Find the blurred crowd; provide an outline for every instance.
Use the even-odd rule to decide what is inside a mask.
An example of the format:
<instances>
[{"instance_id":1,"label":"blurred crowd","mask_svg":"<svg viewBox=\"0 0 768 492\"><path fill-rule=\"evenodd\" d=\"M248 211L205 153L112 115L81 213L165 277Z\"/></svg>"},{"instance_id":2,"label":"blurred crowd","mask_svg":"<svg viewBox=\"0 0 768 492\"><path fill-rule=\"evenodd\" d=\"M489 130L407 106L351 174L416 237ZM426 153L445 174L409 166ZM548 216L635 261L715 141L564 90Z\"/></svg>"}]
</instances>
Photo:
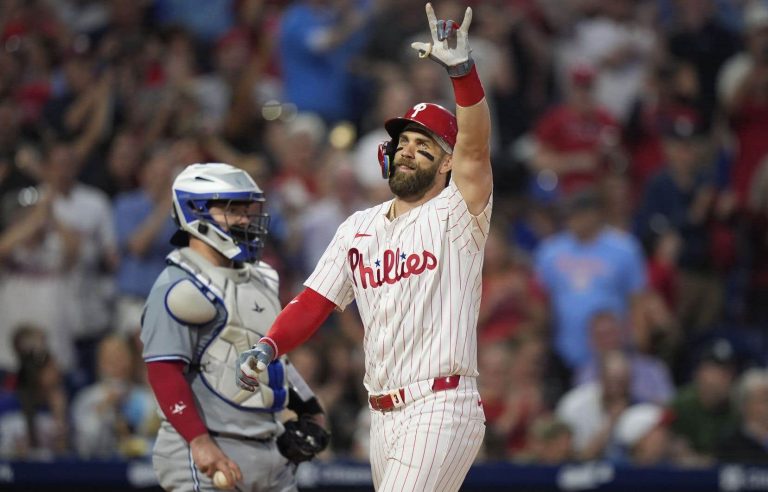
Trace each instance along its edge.
<instances>
[{"instance_id":1,"label":"blurred crowd","mask_svg":"<svg viewBox=\"0 0 768 492\"><path fill-rule=\"evenodd\" d=\"M549 464L600 458L636 465L708 466L718 461L768 462L768 2L750 0L434 0L439 17L460 19L467 3L475 7L470 42L493 114L494 214L486 251L479 323L480 389L489 426L480 459ZM421 62L408 46L427 37L421 2L402 0L5 0L0 3L0 458L20 459L146 457L158 425L154 400L145 380L137 336L144 299L171 248L170 185L178 170L191 162L226 162L247 170L266 192L271 220L267 261L279 271L284 304L298 291L339 225L350 213L391 196L376 163L376 146L386 138L382 122L422 100L454 107L450 83L436 64ZM367 458L368 413L362 379L362 326L353 308L334 315L311 341L290 356L328 411L333 440L326 457Z\"/></svg>"}]
</instances>

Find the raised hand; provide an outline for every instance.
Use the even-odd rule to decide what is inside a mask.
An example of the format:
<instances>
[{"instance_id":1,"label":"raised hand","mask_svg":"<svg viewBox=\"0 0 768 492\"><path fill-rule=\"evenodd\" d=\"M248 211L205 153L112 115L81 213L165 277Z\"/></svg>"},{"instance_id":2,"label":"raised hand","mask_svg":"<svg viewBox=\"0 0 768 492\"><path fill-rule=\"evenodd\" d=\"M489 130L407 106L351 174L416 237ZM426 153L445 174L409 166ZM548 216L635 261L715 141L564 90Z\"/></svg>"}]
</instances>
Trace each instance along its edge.
<instances>
[{"instance_id":1,"label":"raised hand","mask_svg":"<svg viewBox=\"0 0 768 492\"><path fill-rule=\"evenodd\" d=\"M417 42L412 43L412 48L416 50L421 58L429 58L444 66L451 77L459 77L467 74L470 70L474 63L470 55L471 51L468 41L468 30L472 20L472 7L467 7L464 18L460 26L454 20L438 20L431 3L427 3L425 7L432 39L431 43Z\"/></svg>"}]
</instances>

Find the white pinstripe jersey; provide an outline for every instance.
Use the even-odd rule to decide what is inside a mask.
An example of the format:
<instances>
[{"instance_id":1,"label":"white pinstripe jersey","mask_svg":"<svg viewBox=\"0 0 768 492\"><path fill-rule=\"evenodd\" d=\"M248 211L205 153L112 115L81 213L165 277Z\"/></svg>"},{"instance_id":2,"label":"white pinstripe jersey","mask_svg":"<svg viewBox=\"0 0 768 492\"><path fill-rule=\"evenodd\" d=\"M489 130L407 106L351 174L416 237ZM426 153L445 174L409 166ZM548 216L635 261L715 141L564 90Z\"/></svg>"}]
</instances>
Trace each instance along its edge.
<instances>
[{"instance_id":1,"label":"white pinstripe jersey","mask_svg":"<svg viewBox=\"0 0 768 492\"><path fill-rule=\"evenodd\" d=\"M481 295L481 276L484 247L489 230L492 198L479 216L472 216L453 180L438 196L392 221L386 217L392 201L353 214L342 224L305 285L321 294L343 309L355 299L365 328L364 344L366 371L364 383L369 392L377 393L401 387L411 383L449 375L477 376L477 339L476 328Z\"/></svg>"}]
</instances>

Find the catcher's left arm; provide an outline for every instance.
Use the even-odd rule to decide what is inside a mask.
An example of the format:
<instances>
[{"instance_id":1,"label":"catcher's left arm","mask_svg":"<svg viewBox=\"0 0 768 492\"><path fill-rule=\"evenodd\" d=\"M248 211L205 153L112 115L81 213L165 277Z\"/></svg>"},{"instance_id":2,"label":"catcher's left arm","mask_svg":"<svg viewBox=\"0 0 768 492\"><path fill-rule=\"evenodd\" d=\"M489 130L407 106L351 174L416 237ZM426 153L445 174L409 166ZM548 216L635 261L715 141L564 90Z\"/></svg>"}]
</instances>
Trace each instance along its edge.
<instances>
[{"instance_id":1,"label":"catcher's left arm","mask_svg":"<svg viewBox=\"0 0 768 492\"><path fill-rule=\"evenodd\" d=\"M278 437L277 444L280 453L290 461L296 464L313 459L318 454L324 450L328 445L330 440L330 433L310 415L305 415L296 420L291 420L284 423L285 428L285 432Z\"/></svg>"},{"instance_id":2,"label":"catcher's left arm","mask_svg":"<svg viewBox=\"0 0 768 492\"><path fill-rule=\"evenodd\" d=\"M297 464L312 459L326 448L330 440L330 434L326 429L326 421L323 408L309 386L290 362L286 362L286 375L290 384L288 409L293 411L299 418L295 420L290 420L284 423L285 432L278 437L277 442L279 451L290 461Z\"/></svg>"}]
</instances>

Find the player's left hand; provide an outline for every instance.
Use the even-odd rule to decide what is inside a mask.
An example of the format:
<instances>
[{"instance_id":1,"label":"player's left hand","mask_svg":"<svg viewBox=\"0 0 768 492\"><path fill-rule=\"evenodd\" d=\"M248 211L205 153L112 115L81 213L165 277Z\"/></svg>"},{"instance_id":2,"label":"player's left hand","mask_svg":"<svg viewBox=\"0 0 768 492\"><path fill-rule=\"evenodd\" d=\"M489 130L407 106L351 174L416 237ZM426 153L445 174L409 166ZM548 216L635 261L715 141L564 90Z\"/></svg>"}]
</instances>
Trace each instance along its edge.
<instances>
[{"instance_id":1,"label":"player's left hand","mask_svg":"<svg viewBox=\"0 0 768 492\"><path fill-rule=\"evenodd\" d=\"M452 77L457 77L467 74L473 65L473 61L470 55L471 51L468 42L468 30L472 20L472 7L467 7L464 18L460 27L454 20L437 20L431 3L427 3L425 8L433 41L429 43L417 42L412 43L412 48L416 50L421 58L429 58L444 66Z\"/></svg>"},{"instance_id":2,"label":"player's left hand","mask_svg":"<svg viewBox=\"0 0 768 492\"><path fill-rule=\"evenodd\" d=\"M278 437L277 442L278 449L282 455L292 462L296 464L313 459L316 455L324 450L327 446L330 439L330 433L319 423L317 419L307 415L303 415L297 420L292 420L284 423L285 428L285 432Z\"/></svg>"}]
</instances>

